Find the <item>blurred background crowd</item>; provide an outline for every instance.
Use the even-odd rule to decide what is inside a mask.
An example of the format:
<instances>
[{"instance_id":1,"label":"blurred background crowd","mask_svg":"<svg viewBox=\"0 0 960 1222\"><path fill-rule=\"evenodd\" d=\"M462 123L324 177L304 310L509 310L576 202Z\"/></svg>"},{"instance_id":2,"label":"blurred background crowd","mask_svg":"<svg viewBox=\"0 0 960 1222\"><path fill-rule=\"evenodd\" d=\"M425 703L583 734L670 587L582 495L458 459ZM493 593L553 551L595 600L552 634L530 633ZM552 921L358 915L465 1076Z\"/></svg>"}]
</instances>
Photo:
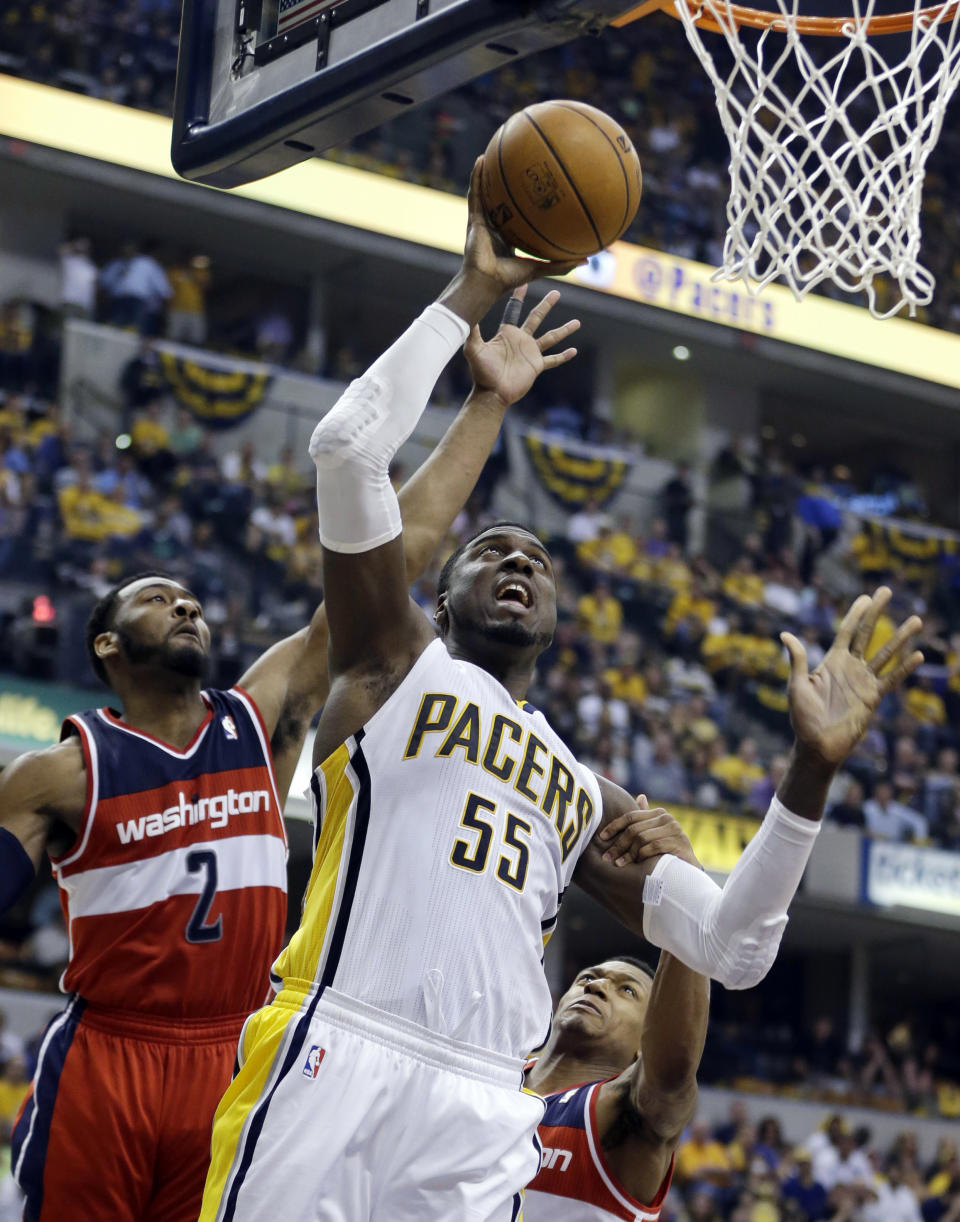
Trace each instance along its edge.
<instances>
[{"instance_id":1,"label":"blurred background crowd","mask_svg":"<svg viewBox=\"0 0 960 1222\"><path fill-rule=\"evenodd\" d=\"M923 613L926 663L904 692L886 698L874 725L831 789L827 820L854 836L960 851L960 537L942 531L943 545L908 553L893 546L883 515L956 529L958 516L889 457L854 471L789 430L764 426L674 464L639 514L586 500L547 541L557 564L560 623L530 695L585 763L651 802L751 819L763 814L786 765L789 733L781 631L797 634L816 666L853 594L885 581L894 593L870 648L878 649L909 613ZM313 475L304 455L279 442L267 450L210 428L175 397L162 356L168 340L345 382L377 353L377 335L332 323L321 353L305 344L306 291L214 264L204 252L83 225L83 231L49 235L60 266L59 309L20 294L0 312L0 673L90 687L91 677L78 642L90 604L126 572L159 567L181 579L202 601L215 638L211 684L227 687L268 644L304 623L322 595ZM960 1118L960 1016L892 990L853 1049L847 1013L804 1009L788 961L750 995L715 993L702 1081L769 1099L769 1117L756 1124L737 1103L724 1123L696 1122L681 1147L665 1219L674 1222L960 1222L960 1163L952 1141L922 1159L909 1118ZM674 23L656 19L601 40L584 39L469 86L328 156L359 167L462 194L475 151L513 110L546 96L587 97L621 118L642 154L646 194L631 240L714 264L722 241L727 156L711 92ZM0 71L166 115L171 110L179 15L176 0L8 2L0 10ZM78 431L75 406L60 397L64 321L80 319L136 334L136 346L107 395L116 427ZM27 990L54 990L69 948L54 884L48 879L0 922L0 985ZM925 197L925 256L941 283L927 322L960 330L958 213L950 205L960 133L947 126L931 165ZM635 454L641 442L594 415L589 397L544 380L513 416L561 444L588 442ZM6 1132L35 1066L40 1036L15 1036L0 1014L0 1222ZM437 560L497 513L517 453L497 449ZM776 1099L816 1100L831 1112L814 1132L782 1134ZM893 1142L848 1118L852 1108L903 1114L903 1133ZM468 389L462 364L442 379L435 402L451 407ZM415 596L432 612L437 567L415 586Z\"/></svg>"},{"instance_id":2,"label":"blurred background crowd","mask_svg":"<svg viewBox=\"0 0 960 1222\"><path fill-rule=\"evenodd\" d=\"M844 511L850 473L800 468L785 456L779 440L734 437L697 476L682 462L651 498L647 523L618 518L589 501L567 519L566 530L550 539L559 575L560 628L540 670L533 698L589 765L632 791L644 788L656 801L761 815L782 773L789 736L785 688L788 666L778 635L787 629L803 640L812 666L823 657L852 591L887 581L894 593L870 648L880 648L904 617L923 613L926 664L904 691L886 698L878 718L831 791L830 819L881 838L960 848L958 711L960 707L960 561L951 549L911 566L888 550L883 535ZM123 408L121 431L78 442L54 402L31 390L0 386L0 577L16 575L42 592L25 606L0 612L0 663L22 674L84 683L86 663L66 644L76 637L86 605L126 571L159 566L177 575L202 599L216 635L215 682L229 684L266 641L303 623L322 594L313 486L302 456L285 447L264 455L251 442L226 444L173 400L155 346L148 339L124 367L116 395ZM459 536L491 519L498 482L510 476L508 456L497 453L456 529ZM576 412L535 398L521 413L561 440L579 429ZM905 505L922 502L923 491L889 468L876 473L875 487ZM690 520L700 508L707 516L702 548L690 545ZM415 589L426 607L433 603L434 570Z\"/></svg>"},{"instance_id":3,"label":"blurred background crowd","mask_svg":"<svg viewBox=\"0 0 960 1222\"><path fill-rule=\"evenodd\" d=\"M721 262L730 159L708 76L696 65L678 23L660 14L598 38L583 38L478 80L324 156L445 191L465 193L476 150L484 147L497 126L523 106L551 97L586 98L621 121L636 145L644 170L644 203L627 239L715 266ZM0 17L0 71L122 104L166 114L172 113L179 17L177 0L70 1L62 6L27 0L8 0ZM935 301L920 316L937 327L960 330L960 269L954 253L960 248L960 222L949 202L956 186L960 128L947 122L930 159L924 192L922 259L939 282Z\"/></svg>"}]
</instances>

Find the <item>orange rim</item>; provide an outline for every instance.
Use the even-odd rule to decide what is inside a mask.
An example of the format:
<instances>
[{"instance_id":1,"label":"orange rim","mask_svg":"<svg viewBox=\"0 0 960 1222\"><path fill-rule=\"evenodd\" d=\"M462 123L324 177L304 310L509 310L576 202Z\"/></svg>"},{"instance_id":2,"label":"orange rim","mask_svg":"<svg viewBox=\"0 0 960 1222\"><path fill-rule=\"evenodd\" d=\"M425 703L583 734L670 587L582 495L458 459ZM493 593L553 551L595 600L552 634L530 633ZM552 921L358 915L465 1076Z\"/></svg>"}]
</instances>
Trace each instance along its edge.
<instances>
[{"instance_id":1,"label":"orange rim","mask_svg":"<svg viewBox=\"0 0 960 1222\"><path fill-rule=\"evenodd\" d=\"M934 24L945 20L957 10L957 0L948 1L917 12L909 11L871 18L866 24L866 32L870 35L900 33L910 30L919 16ZM786 29L783 14L763 11L739 4L724 5L724 11L738 28L744 26L760 29ZM854 20L852 15L846 18L810 17L797 16L794 27L801 34L832 36L842 36ZM656 11L662 11L679 20L671 0L647 0L641 4L612 21L611 25L620 28ZM698 27L722 33L726 30L711 14L701 12L702 6L691 0L682 0Z\"/></svg>"}]
</instances>

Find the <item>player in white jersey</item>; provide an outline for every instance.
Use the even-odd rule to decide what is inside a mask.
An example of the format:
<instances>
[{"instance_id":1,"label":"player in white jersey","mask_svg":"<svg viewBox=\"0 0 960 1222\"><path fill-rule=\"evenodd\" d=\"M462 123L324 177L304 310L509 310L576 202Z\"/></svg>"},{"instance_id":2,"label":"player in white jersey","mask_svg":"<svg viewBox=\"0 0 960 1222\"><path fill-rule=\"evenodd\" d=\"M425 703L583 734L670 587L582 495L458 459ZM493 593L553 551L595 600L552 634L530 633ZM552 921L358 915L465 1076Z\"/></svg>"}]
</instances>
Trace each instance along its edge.
<instances>
[{"instance_id":1,"label":"player in white jersey","mask_svg":"<svg viewBox=\"0 0 960 1222\"><path fill-rule=\"evenodd\" d=\"M631 796L578 764L541 715L522 706L538 655L550 643L556 624L556 590L549 554L534 534L508 523L488 528L455 553L442 572L434 627L407 594L399 507L387 477L391 458L416 424L440 371L503 292L562 266L520 259L499 248L478 201L479 162L471 189L469 230L462 269L441 296L342 398L312 435L330 636L330 690L314 747L317 850L300 929L275 965L284 986L273 1005L251 1017L240 1045L240 1070L218 1110L201 1222L251 1222L281 1208L285 1220L505 1221L519 1217L522 1187L538 1168L541 1101L521 1091L523 1057L547 1035L550 1007L541 950L573 874L631 926L734 988L752 985L769 968L815 834L828 778L824 729L841 717L864 724L885 687L861 656L846 652L862 686L855 701L844 685L834 704L809 691L810 714L782 790L767 819L723 891L678 855L615 866L637 808ZM504 328L503 348L524 342L536 370L565 358L540 356L555 334L531 344L540 319L536 310L522 328ZM842 630L860 643L887 599L857 602ZM893 682L918 664L903 652L916 624L910 621L888 647ZM616 834L586 851L604 823ZM793 641L795 674L802 685L800 645Z\"/></svg>"}]
</instances>

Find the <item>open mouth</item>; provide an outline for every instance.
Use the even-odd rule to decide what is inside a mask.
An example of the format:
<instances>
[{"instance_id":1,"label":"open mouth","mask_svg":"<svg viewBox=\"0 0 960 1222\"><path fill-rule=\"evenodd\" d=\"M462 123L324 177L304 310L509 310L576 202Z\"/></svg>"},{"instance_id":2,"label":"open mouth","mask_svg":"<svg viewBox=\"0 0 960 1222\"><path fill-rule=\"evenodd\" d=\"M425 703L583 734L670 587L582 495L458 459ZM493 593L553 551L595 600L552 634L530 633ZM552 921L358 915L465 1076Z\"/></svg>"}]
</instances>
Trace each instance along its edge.
<instances>
[{"instance_id":1,"label":"open mouth","mask_svg":"<svg viewBox=\"0 0 960 1222\"><path fill-rule=\"evenodd\" d=\"M187 635L192 637L198 641L200 640L200 635L197 629L191 625L190 625L177 629L173 634L174 636L181 635Z\"/></svg>"},{"instance_id":2,"label":"open mouth","mask_svg":"<svg viewBox=\"0 0 960 1222\"><path fill-rule=\"evenodd\" d=\"M526 608L532 606L533 598L530 589L522 582L514 578L510 578L500 584L496 590L495 597L498 602L511 602Z\"/></svg>"}]
</instances>

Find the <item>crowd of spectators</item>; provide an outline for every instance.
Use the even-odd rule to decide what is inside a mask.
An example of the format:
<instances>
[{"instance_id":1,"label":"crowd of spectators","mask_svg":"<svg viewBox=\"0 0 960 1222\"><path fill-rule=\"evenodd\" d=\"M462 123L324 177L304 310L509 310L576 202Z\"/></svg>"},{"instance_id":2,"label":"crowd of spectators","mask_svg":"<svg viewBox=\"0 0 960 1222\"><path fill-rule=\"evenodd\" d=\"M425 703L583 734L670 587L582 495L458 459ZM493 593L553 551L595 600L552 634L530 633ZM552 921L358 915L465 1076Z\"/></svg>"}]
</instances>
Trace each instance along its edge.
<instances>
[{"instance_id":1,"label":"crowd of spectators","mask_svg":"<svg viewBox=\"0 0 960 1222\"><path fill-rule=\"evenodd\" d=\"M788 667L778 634L788 629L803 641L812 667L820 660L853 593L888 580L894 596L878 622L871 648L879 648L908 614L923 612L926 665L901 693L887 696L874 724L830 792L830 818L873 836L960 848L960 614L955 557L909 567L887 555L877 534L850 531L836 496L844 492L842 472L799 474L776 447L733 442L718 453L699 495L685 463L665 482L648 525L617 519L591 503L568 518L565 535L550 540L558 565L560 619L557 636L540 669L533 697L589 765L630 790L663 802L760 815L783 772L789 732L785 687ZM82 606L126 571L160 566L180 577L202 598L219 642L214 679L228 683L266 640L301 626L322 591L312 480L302 457L285 448L272 455L257 454L252 443L223 445L186 410L174 408L152 341L147 339L122 376L123 429L79 445L52 402L31 393L0 392L0 577L25 579L60 606ZM82 660L58 645L71 623L9 613L0 666L83 682ZM465 530L488 512L489 486L459 524ZM707 518L692 545L690 522L703 507ZM419 587L425 605L432 601L431 573Z\"/></svg>"},{"instance_id":2,"label":"crowd of spectators","mask_svg":"<svg viewBox=\"0 0 960 1222\"><path fill-rule=\"evenodd\" d=\"M674 1183L663 1218L671 1222L953 1222L960 1217L960 1162L955 1141L942 1139L932 1160L921 1159L915 1132L904 1130L889 1145L875 1141L869 1128L854 1128L841 1113L832 1113L797 1145L786 1140L775 1107L755 1125L742 1102L734 1101L725 1120L712 1125L699 1118L688 1129L676 1155Z\"/></svg>"},{"instance_id":3,"label":"crowd of spectators","mask_svg":"<svg viewBox=\"0 0 960 1222\"><path fill-rule=\"evenodd\" d=\"M605 109L622 123L638 148L644 170L644 195L640 212L627 237L634 241L712 265L721 263L729 173L729 154L709 80L695 60L677 23L660 14L596 38L588 37L510 65L326 154L333 159L444 190L464 193L476 152L484 148L494 128L522 106L551 97L579 97ZM170 115L176 64L179 5L173 0L124 0L117 4L68 2L65 6L12 0L0 15L0 70L96 97ZM960 329L960 266L955 253L960 247L960 221L949 204L956 186L960 130L948 120L930 159L924 194L922 259L938 279L935 301L918 316L941 328Z\"/></svg>"}]
</instances>

